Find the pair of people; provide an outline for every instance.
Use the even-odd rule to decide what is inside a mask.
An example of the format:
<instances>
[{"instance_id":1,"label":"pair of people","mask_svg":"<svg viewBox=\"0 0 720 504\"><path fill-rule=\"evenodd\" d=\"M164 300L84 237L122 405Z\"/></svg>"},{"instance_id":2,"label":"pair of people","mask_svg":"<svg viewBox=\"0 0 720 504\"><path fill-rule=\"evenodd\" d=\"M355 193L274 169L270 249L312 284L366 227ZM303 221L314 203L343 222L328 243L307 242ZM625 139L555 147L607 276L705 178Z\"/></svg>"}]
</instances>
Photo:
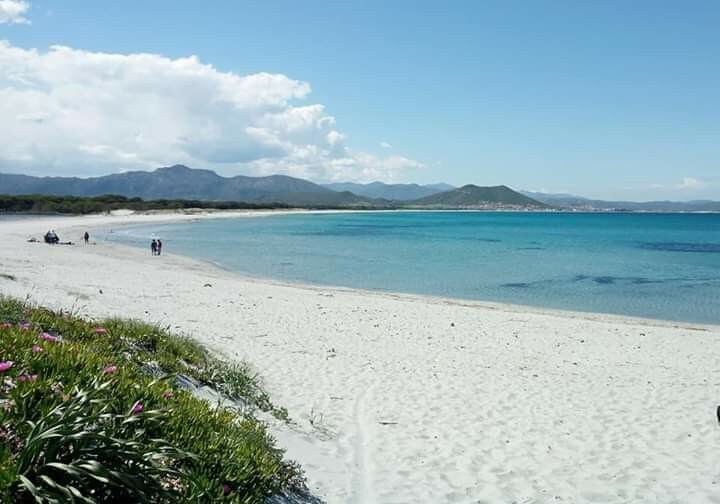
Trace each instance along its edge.
<instances>
[{"instance_id":1,"label":"pair of people","mask_svg":"<svg viewBox=\"0 0 720 504\"><path fill-rule=\"evenodd\" d=\"M151 251L153 256L157 255L161 255L162 249L162 241L159 239L153 239L151 243Z\"/></svg>"},{"instance_id":2,"label":"pair of people","mask_svg":"<svg viewBox=\"0 0 720 504\"><path fill-rule=\"evenodd\" d=\"M58 236L54 230L50 230L44 235L44 239L45 243L51 244L55 244L59 243L60 240Z\"/></svg>"}]
</instances>

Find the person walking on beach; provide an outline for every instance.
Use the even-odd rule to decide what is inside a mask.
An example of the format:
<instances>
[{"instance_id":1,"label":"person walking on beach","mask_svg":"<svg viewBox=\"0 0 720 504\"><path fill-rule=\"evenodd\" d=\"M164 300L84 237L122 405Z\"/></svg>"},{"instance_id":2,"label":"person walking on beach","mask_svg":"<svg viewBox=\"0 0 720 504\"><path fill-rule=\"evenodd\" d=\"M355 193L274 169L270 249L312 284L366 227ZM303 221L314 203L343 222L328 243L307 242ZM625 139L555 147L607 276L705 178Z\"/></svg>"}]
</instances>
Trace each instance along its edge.
<instances>
[{"instance_id":1,"label":"person walking on beach","mask_svg":"<svg viewBox=\"0 0 720 504\"><path fill-rule=\"evenodd\" d=\"M162 249L162 242L159 238L157 241L157 254L158 256L161 255Z\"/></svg>"},{"instance_id":2,"label":"person walking on beach","mask_svg":"<svg viewBox=\"0 0 720 504\"><path fill-rule=\"evenodd\" d=\"M154 238L151 243L151 252L153 256L157 255L157 242Z\"/></svg>"},{"instance_id":3,"label":"person walking on beach","mask_svg":"<svg viewBox=\"0 0 720 504\"><path fill-rule=\"evenodd\" d=\"M89 242L89 238L90 236L88 232L86 231L84 234L83 239L84 237L84 243L87 245Z\"/></svg>"}]
</instances>

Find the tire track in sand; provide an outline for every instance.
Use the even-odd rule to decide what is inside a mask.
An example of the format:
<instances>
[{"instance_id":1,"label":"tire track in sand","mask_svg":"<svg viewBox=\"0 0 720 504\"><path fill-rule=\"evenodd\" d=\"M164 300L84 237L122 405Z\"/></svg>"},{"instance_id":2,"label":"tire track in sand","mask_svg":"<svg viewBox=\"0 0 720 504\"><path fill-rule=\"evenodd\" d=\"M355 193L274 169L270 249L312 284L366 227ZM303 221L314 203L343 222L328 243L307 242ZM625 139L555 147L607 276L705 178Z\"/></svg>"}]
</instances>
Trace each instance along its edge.
<instances>
[{"instance_id":1,"label":"tire track in sand","mask_svg":"<svg viewBox=\"0 0 720 504\"><path fill-rule=\"evenodd\" d=\"M362 388L353 405L352 414L354 430L349 448L351 452L349 460L352 473L351 482L352 496L351 501L357 504L374 503L374 496L371 473L371 463L368 447L371 436L368 427L373 424L368 411L368 403L375 388L375 381L370 386Z\"/></svg>"}]
</instances>

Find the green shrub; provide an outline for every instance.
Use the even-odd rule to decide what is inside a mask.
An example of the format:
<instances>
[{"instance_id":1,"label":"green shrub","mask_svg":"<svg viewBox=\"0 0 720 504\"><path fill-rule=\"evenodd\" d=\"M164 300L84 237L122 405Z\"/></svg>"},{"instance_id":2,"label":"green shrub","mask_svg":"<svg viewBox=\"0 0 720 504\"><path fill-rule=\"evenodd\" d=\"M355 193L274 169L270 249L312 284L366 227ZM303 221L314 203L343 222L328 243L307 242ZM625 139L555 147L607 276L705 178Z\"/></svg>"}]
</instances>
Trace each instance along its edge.
<instances>
[{"instance_id":1,"label":"green shrub","mask_svg":"<svg viewBox=\"0 0 720 504\"><path fill-rule=\"evenodd\" d=\"M174 467L181 461L192 457L161 439L148 439L145 430L161 431L167 413L160 410L139 412L139 403L124 414L109 413L110 403L104 392L114 384L114 380L98 381L87 391L76 389L69 399L60 403L37 422L27 421L30 431L17 454L15 471L19 480L18 487L39 502L60 502L76 500L83 502L121 498L133 502L157 502L179 497L178 492L181 488L176 483L181 475Z\"/></svg>"}]
</instances>

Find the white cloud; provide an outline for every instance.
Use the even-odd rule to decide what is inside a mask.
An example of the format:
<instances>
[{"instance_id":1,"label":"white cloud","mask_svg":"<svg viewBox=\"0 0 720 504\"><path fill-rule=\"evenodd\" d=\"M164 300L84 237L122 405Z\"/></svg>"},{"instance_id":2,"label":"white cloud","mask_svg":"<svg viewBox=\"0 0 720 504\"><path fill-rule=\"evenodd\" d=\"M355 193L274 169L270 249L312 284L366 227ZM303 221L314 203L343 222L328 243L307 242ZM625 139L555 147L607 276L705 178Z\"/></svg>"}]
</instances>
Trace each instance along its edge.
<instances>
[{"instance_id":1,"label":"white cloud","mask_svg":"<svg viewBox=\"0 0 720 504\"><path fill-rule=\"evenodd\" d=\"M696 189L700 188L704 186L703 182L696 178L690 177L683 178L681 183L676 186L681 189Z\"/></svg>"},{"instance_id":2,"label":"white cloud","mask_svg":"<svg viewBox=\"0 0 720 504\"><path fill-rule=\"evenodd\" d=\"M48 51L26 50L0 40L0 170L44 174L94 175L129 169L145 169L178 163L217 170L223 174L244 173L256 174L283 173L319 180L394 180L406 171L423 167L419 162L397 156L379 157L352 150L345 145L346 136L336 129L336 121L321 104L296 104L310 95L310 84L279 74L262 73L243 75L220 71L194 57L172 59L154 54L112 54L91 52L53 45Z\"/></svg>"},{"instance_id":3,"label":"white cloud","mask_svg":"<svg viewBox=\"0 0 720 504\"><path fill-rule=\"evenodd\" d=\"M11 24L28 24L29 20L24 16L31 6L28 2L20 0L0 0L0 24L6 23Z\"/></svg>"},{"instance_id":4,"label":"white cloud","mask_svg":"<svg viewBox=\"0 0 720 504\"><path fill-rule=\"evenodd\" d=\"M650 189L679 190L698 190L712 185L712 179L691 177L684 177L679 183L671 184L654 183L649 185Z\"/></svg>"},{"instance_id":5,"label":"white cloud","mask_svg":"<svg viewBox=\"0 0 720 504\"><path fill-rule=\"evenodd\" d=\"M331 130L327 135L327 140L330 145L336 145L343 141L347 137L335 130Z\"/></svg>"},{"instance_id":6,"label":"white cloud","mask_svg":"<svg viewBox=\"0 0 720 504\"><path fill-rule=\"evenodd\" d=\"M379 143L382 148L388 148L386 149L392 148L392 145L390 143L383 141Z\"/></svg>"}]
</instances>

